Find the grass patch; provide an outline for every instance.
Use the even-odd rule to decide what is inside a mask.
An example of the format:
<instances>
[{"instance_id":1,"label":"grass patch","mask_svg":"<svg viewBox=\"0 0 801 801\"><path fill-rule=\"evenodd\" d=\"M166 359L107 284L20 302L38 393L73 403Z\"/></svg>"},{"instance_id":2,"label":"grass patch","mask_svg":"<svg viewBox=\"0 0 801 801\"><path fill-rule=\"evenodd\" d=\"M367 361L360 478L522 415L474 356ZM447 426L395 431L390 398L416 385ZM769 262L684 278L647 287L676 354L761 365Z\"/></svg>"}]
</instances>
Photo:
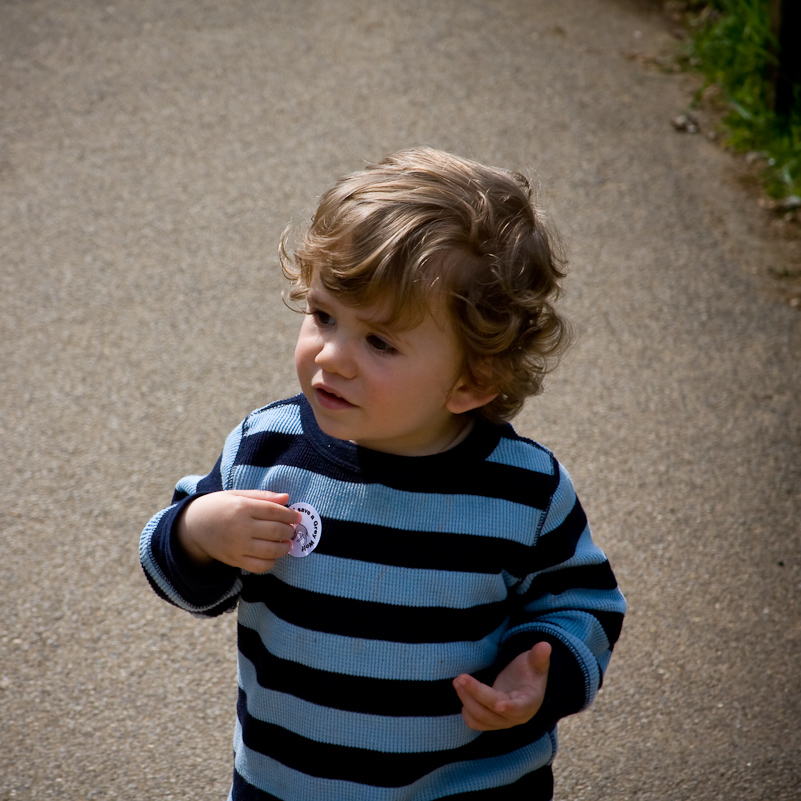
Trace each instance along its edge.
<instances>
[{"instance_id":1,"label":"grass patch","mask_svg":"<svg viewBox=\"0 0 801 801\"><path fill-rule=\"evenodd\" d=\"M772 109L773 87L770 70L777 62L778 47L770 25L770 3L766 0L716 0L701 4L695 3L689 8L690 36L687 55L691 64L705 75L705 86L699 91L697 101L712 84L720 88L728 110L723 120L725 143L738 151L760 153L765 165L764 175L765 189L770 196L779 199L794 195L801 196L801 89L796 85L789 114L777 116Z\"/></svg>"}]
</instances>

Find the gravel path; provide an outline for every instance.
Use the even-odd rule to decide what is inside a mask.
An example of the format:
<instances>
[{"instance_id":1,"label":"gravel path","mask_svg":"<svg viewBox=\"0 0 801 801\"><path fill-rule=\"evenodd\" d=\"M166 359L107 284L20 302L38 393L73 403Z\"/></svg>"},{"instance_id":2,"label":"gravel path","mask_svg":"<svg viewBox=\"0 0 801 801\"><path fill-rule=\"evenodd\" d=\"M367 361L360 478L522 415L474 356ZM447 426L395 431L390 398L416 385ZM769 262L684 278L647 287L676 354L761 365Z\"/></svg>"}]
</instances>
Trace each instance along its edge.
<instances>
[{"instance_id":1,"label":"gravel path","mask_svg":"<svg viewBox=\"0 0 801 801\"><path fill-rule=\"evenodd\" d=\"M137 565L137 535L150 515L168 502L176 478L211 467L225 435L249 410L296 391L291 357L298 320L282 306L275 245L286 222L308 215L319 192L340 174L399 147L428 143L501 166L537 170L545 203L564 233L573 263L566 304L582 337L542 396L525 407L517 428L553 448L572 473L602 546L610 555L632 611L596 706L562 726L557 771L557 800L790 801L801 793L801 493L801 315L774 295L765 275L791 258L739 182L739 163L702 135L678 134L669 122L688 107L690 79L660 71L649 58L674 46L663 19L633 1L580 0L222 0L4 0L0 6L0 448L4 458L0 504L0 799L225 799L229 780L235 689L234 619L201 622L156 600Z\"/></svg>"}]
</instances>

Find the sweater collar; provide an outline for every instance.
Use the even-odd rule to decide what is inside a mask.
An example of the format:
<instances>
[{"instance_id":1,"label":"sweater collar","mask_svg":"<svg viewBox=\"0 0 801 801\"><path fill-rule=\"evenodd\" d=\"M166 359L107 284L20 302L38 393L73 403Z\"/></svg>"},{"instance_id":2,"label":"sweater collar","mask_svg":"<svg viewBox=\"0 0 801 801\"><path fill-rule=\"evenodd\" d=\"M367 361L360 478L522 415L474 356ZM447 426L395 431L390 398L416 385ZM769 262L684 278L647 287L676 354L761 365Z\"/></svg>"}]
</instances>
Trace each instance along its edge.
<instances>
[{"instance_id":1,"label":"sweater collar","mask_svg":"<svg viewBox=\"0 0 801 801\"><path fill-rule=\"evenodd\" d=\"M438 471L456 468L463 471L467 463L477 460L483 461L496 448L507 425L495 425L480 417L466 438L449 450L426 456L405 456L386 453L369 449L350 442L330 437L319 428L312 409L304 394L296 396L300 409L302 427L307 440L321 457L342 467L359 472L393 473L412 470L417 471Z\"/></svg>"}]
</instances>

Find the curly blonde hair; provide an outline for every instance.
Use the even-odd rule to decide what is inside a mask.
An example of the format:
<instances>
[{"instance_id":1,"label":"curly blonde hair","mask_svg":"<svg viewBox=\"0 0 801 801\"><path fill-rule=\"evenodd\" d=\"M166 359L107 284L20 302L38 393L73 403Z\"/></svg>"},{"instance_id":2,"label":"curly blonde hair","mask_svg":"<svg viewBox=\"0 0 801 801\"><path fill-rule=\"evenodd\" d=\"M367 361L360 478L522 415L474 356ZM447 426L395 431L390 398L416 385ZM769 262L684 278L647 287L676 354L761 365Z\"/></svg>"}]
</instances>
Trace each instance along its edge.
<instances>
[{"instance_id":1,"label":"curly blonde hair","mask_svg":"<svg viewBox=\"0 0 801 801\"><path fill-rule=\"evenodd\" d=\"M303 302L315 274L327 290L350 305L381 305L388 310L388 322L402 321L409 329L423 320L437 297L444 300L464 358L460 375L478 391L498 391L498 396L478 411L496 424L513 418L528 397L540 393L544 377L555 365L571 339L569 324L555 309L566 262L557 239L533 204L530 182L521 174L494 168L431 148L415 148L386 156L381 162L345 176L323 194L307 230L301 234L293 254L288 248L291 226L284 232L279 249L283 273L290 281L288 301Z\"/></svg>"}]
</instances>

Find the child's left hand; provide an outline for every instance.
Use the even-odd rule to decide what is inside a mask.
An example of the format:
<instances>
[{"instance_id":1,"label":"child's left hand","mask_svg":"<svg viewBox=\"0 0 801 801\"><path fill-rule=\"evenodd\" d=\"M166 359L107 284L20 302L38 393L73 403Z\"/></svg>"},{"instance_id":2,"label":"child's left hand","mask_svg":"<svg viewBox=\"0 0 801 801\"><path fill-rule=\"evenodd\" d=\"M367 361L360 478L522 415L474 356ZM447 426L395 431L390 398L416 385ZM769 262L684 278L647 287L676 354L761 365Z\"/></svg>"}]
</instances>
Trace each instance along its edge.
<instances>
[{"instance_id":1,"label":"child's left hand","mask_svg":"<svg viewBox=\"0 0 801 801\"><path fill-rule=\"evenodd\" d=\"M529 651L519 655L502 670L491 687L466 674L461 674L452 682L463 705L462 714L465 723L471 728L478 731L488 731L508 728L525 723L537 713L544 699L550 662L551 646L545 642L539 642Z\"/></svg>"}]
</instances>

